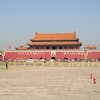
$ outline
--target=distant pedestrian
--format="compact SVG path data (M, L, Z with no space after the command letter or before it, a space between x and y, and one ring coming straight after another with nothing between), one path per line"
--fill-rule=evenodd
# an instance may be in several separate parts
M8 61L5 62L6 66L6 70L8 70Z

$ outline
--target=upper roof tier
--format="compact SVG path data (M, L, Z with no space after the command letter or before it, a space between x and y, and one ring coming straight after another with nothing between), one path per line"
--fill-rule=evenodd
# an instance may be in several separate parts
M35 34L34 38L30 39L33 40L78 40L77 36L76 38L76 33L75 32L69 33L42 33L42 34L35 32Z

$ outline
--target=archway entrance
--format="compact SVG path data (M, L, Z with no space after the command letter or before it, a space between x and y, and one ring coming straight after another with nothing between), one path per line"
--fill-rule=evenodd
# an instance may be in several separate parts
M62 60L67 61L68 61L68 57L67 59L66 57Z
M55 57L51 57L51 61L55 61L56 60Z

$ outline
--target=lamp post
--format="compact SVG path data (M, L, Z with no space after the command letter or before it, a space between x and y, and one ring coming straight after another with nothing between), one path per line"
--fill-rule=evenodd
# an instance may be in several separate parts
M86 48L84 48L85 55L84 53L84 56L86 62L87 60L88 53Z

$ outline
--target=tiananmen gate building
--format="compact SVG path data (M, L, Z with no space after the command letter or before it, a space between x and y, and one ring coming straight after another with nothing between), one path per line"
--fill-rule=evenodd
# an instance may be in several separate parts
M53 50L66 49L64 50L69 49L79 49L81 45L81 42L79 42L79 38L76 37L76 33L75 32L71 33L45 33L41 34L36 32L35 35L28 44L29 45L29 49L34 49L32 50L36 49L40 49Z
M79 39L76 34L75 32L69 33L37 33L37 31L34 35L34 37L27 43L28 47L26 47L22 45L17 48L15 49L17 50L8 50L4 51L4 52L0 57L1 60L6 61L15 61L19 59L27 60L28 59L33 59L35 61L42 59L43 59L47 61L48 61L52 59L53 59L57 61L66 61L64 60L71 61L75 61L73 60L82 61L86 60L93 61L98 61L96 60L100 61L100 50L97 50L93 48L94 49L88 49L86 46L86 48L82 50L81 48L80 50L80 46L83 44L79 41Z

